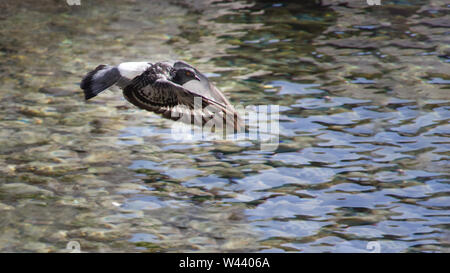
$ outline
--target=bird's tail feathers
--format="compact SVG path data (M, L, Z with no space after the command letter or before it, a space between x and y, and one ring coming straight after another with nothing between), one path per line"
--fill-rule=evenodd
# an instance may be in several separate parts
M107 89L116 83L122 77L117 67L106 65L99 65L92 71L86 74L86 75L82 80L80 86L83 90L85 95L85 99L88 100L94 97L103 91Z

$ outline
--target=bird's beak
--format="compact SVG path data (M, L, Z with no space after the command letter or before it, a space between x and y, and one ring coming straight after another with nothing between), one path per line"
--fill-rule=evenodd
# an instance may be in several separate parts
M199 77L196 75L194 75L194 77L197 81L201 81Z

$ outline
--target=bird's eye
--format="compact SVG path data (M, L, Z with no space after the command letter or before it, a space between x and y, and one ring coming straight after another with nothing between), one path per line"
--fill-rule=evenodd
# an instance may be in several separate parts
M186 71L185 75L188 76L192 76L192 73L190 71Z

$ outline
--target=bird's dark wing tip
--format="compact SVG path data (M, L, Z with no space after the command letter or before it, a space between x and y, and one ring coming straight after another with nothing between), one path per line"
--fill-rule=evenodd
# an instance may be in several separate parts
M84 89L85 101L86 101L96 96L97 95L92 93L86 92Z
M120 73L117 68L105 65L99 65L93 70L86 74L86 75L82 80L80 84L80 88L84 90L83 91L85 96L85 100L88 100L96 96L101 92L115 84L121 77Z

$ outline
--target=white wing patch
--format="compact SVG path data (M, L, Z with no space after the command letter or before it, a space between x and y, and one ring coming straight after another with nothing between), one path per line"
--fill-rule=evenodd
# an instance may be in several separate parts
M122 77L124 77L130 79L130 80L137 76L142 74L145 70L151 66L148 62L126 62L118 65L117 67Z

